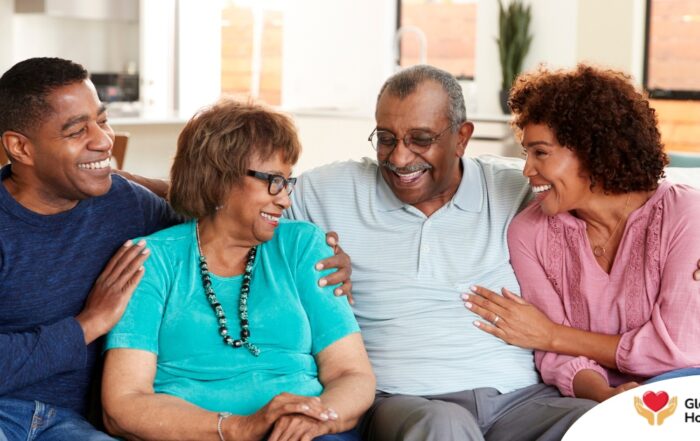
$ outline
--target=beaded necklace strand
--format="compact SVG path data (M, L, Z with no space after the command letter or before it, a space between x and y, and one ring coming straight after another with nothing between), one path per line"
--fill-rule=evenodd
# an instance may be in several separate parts
M199 254L199 264L202 283L206 297L213 310L219 325L219 333L222 337L225 344L235 348L246 347L252 355L257 357L260 353L260 349L249 341L250 335L247 304L252 276L252 270L257 250L257 246L253 246L248 253L241 289L239 301L240 335L240 339L235 339L230 336L227 324L227 319L223 307L219 302L213 289L211 279L211 274L209 273L206 258L203 253L201 246L199 230L199 224L197 221L196 226L196 237Z

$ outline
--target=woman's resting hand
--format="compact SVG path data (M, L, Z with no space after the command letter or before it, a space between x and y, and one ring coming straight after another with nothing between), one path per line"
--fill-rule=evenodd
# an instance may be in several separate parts
M483 287L472 287L474 294L463 294L462 298L465 302L465 306L488 322L477 321L473 322L478 328L499 338L510 344L524 348L545 351L552 351L552 338L557 325L536 307L504 288L502 289L503 297Z
M331 429L329 424L303 415L285 415L276 422L268 441L310 441L319 436L326 434L331 433Z
M596 371L588 369L582 369L576 373L573 379L573 389L576 397L590 399L598 402L602 402L616 395L639 386L637 382L628 382L615 387L610 386L607 381Z
M222 429L225 433L225 440L243 440L257 441L263 438L280 419L285 416L303 416L312 421L316 421L320 423L336 419L337 415L331 410L324 407L320 398L303 396L286 393L281 393L256 412L248 416L232 416L225 419L222 425Z

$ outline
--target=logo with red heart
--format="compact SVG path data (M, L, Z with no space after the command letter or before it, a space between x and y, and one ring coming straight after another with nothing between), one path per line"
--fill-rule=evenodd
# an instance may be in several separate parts
M652 392L654 391L646 391L641 398L636 396L634 398L634 403L635 409L639 415L645 418L650 425L661 425L668 417L674 413L677 407L677 397L669 398L669 395L664 391Z
M668 394L664 391L656 392L648 391L643 394L642 400L644 404L650 409L654 412L657 412L664 407L668 403L669 399Z

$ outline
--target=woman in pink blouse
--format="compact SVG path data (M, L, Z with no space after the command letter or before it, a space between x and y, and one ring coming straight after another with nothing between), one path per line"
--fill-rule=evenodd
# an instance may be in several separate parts
M474 324L509 343L535 349L536 362L545 383L556 385L562 394L602 401L654 376L700 365L700 284L691 280L700 250L700 191L661 180L667 160L660 139L655 113L644 96L635 90L628 77L620 73L581 65L573 71L540 71L520 77L511 92L509 101L527 158L524 169L536 200L512 221L507 235L511 258L521 289L523 299L503 289L503 297L479 287L463 296L467 307L488 321Z

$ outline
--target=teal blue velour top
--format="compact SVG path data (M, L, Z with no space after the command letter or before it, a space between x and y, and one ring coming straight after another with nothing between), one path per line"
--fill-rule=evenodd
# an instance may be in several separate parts
M334 297L331 287L319 288L316 282L322 275L313 268L316 262L332 254L321 230L309 223L282 219L271 240L260 245L254 265L248 307L251 341L261 349L257 358L246 349L228 347L219 334L217 320L205 296L198 264L199 255L193 221L163 230L146 238L151 255L145 264L145 275L132 298L122 319L107 337L106 349L123 348L141 349L157 354L157 370L154 383L154 392L174 395L210 411L226 411L241 415L254 413L276 395L282 392L311 396L318 396L322 391L314 356L331 344L359 329L345 297ZM230 335L237 337L240 331L238 308L242 276L224 277L212 275L213 288L226 313Z

